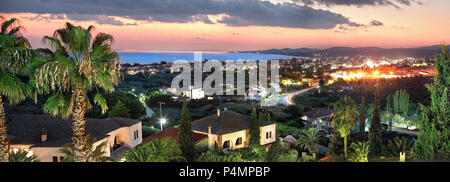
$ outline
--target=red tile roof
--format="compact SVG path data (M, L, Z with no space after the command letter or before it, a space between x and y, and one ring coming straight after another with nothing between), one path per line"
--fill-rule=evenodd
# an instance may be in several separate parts
M151 141L151 140L158 139L168 138L169 137L173 139L178 140L179 133L179 129L177 128L172 127L164 129L164 130L154 134L143 139L142 144L145 144ZM193 133L193 138L194 144L197 143L203 139L207 137L207 135L197 133Z

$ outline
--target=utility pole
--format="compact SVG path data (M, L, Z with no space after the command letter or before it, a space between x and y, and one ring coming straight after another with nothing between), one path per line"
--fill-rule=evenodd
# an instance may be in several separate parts
M161 132L163 129L163 125L166 121L165 118L162 117L162 105L166 103L160 102L158 102L160 106L160 122Z

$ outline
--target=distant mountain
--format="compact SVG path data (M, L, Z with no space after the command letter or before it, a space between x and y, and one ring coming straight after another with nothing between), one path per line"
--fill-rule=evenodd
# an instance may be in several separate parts
M410 48L390 48L368 47L358 47L354 48L350 47L333 47L325 49L297 48L299 49L284 48L282 49L272 49L256 51L239 51L239 53L267 54L278 54L294 56L313 56L314 54L318 54L330 56L355 56L359 55L368 56L377 56L400 57L408 56L415 57L431 57L435 54L440 52L440 45L435 45L431 46ZM450 45L447 45L447 48L450 49Z

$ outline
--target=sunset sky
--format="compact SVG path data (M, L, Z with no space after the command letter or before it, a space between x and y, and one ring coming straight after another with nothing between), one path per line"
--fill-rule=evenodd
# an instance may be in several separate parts
M348 46L352 47L373 46L390 48L397 47L410 47L434 45L450 41L450 0L273 0L269 1L249 0L172 0L168 1L150 0L135 1L115 0L97 0L93 1L83 0L76 1L62 0L2 0L0 8L0 14L7 19L14 17L19 18L26 31L22 32L31 42L34 48L43 47L41 40L44 35L52 35L55 29L63 27L66 21L86 27L93 24L96 28L95 34L100 31L112 34L116 40L113 48L118 51L205 51L216 52L246 50L258 50L274 48L326 48L336 46Z

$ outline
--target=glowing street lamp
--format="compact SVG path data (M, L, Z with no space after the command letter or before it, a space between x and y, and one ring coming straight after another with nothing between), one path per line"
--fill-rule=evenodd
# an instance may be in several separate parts
M160 122L161 130L162 132L163 128L163 123L164 125L167 121L165 118L161 118L159 122Z

